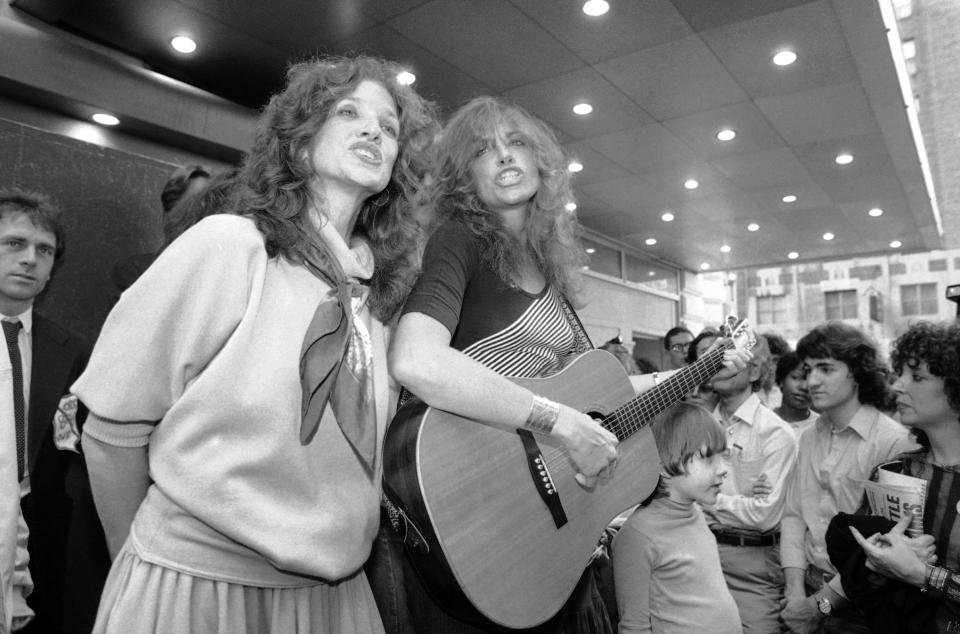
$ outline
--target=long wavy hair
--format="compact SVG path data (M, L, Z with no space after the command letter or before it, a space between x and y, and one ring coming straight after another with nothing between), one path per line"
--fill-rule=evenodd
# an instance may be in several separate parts
M860 403L872 405L878 409L888 411L890 408L889 371L879 354L877 346L863 331L841 322L831 321L816 327L798 341L796 352L801 360L832 358L843 362L848 366L858 388L858 399Z
M370 242L375 258L375 269L371 284L371 309L381 320L389 319L401 305L415 280L419 264L419 246L422 242L421 228L414 215L414 199L422 193L423 179L429 166L427 152L439 128L434 104L418 95L410 86L399 84L396 78L402 67L372 56L320 58L291 65L287 73L287 84L283 91L273 96L261 114L253 147L245 158L235 193L235 213L252 217L263 236L270 257L283 256L295 262L303 262L320 238L308 214L313 205L324 211L325 201L317 200L309 183L314 176L308 156L312 141L329 117L336 103L351 94L361 81L372 80L383 86L395 101L400 121L397 156L389 183L383 192L371 197L363 205L353 231Z
M436 148L436 176L431 189L431 199L439 221L451 218L466 225L481 241L484 261L507 285L514 282L526 257L532 257L547 281L572 301L576 301L582 286L580 270L585 261L585 254L577 238L579 226L575 214L565 208L573 200L566 158L554 133L548 126L518 106L492 97L477 97L458 109L445 126ZM470 170L478 150L503 127L513 127L528 140L535 154L540 180L539 189L528 204L523 243L507 231L499 214L487 208L477 194L477 185Z

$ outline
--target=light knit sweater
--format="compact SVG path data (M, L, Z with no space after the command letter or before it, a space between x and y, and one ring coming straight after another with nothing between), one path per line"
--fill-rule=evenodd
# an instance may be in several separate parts
M149 436L149 469L153 484L130 533L142 559L200 576L256 586L305 586L350 575L363 565L378 527L383 434L387 420L388 390L382 327L364 311L373 341L378 451L372 476L367 474L345 438L328 406L315 437L306 446L299 443L301 392L298 362L304 335L319 301L332 301L329 286L302 267L281 258L267 258L262 237L250 219L219 214L203 220L165 250L155 264L122 297L105 324L86 371L72 389L97 416L118 421L160 421Z
M612 549L616 593L620 614L619 632L623 633L648 632L667 634L705 632L716 634L739 634L742 630L737 606L727 587L722 573L715 539L709 530L700 509L694 503L682 504L666 498L657 498L646 507L637 509L624 523L613 542Z

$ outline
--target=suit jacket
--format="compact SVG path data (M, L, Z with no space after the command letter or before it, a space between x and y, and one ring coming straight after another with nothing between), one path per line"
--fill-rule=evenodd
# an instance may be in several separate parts
M22 507L30 532L28 548L31 557L30 566L35 588L27 602L37 614L27 631L46 632L81 632L91 628L109 563L103 532L96 514L85 465L80 454L58 449L54 444L53 421L61 399L84 369L90 354L90 345L80 337L35 312L33 318L32 343L32 365L28 428L28 462L31 492L23 501ZM86 412L82 407L76 415L79 425L86 418Z

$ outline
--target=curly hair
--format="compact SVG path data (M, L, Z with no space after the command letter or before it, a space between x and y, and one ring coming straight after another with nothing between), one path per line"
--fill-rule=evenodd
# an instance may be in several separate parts
M54 259L59 261L65 251L65 231L62 221L62 215L60 210L47 195L24 189L14 187L0 189L0 219L4 214L17 212L26 214L34 225L53 234L56 241Z
M891 357L893 368L898 375L904 367L915 369L922 361L927 363L930 373L942 379L944 383L944 392L951 409L960 413L960 323L954 322L939 324L922 321L914 324L894 342Z
M324 209L324 201L316 200L310 184L314 175L308 156L313 139L329 117L337 102L350 95L363 80L375 81L385 88L396 104L400 122L398 153L389 182L385 190L364 203L354 228L355 233L367 239L373 250L376 264L371 284L371 307L375 315L386 321L395 313L411 289L418 270L422 230L415 216L415 201L421 193L429 165L427 153L438 129L435 104L421 97L409 86L400 84L395 77L403 69L398 65L372 56L320 58L291 65L287 73L287 85L283 91L273 96L261 114L254 143L243 164L235 199L235 213L252 217L264 237L267 251L271 258L280 255L301 263L319 239L308 214L312 205Z
M586 257L577 237L579 225L575 215L565 207L574 200L565 155L553 131L544 123L519 106L491 97L478 97L465 104L453 114L444 128L436 149L436 178L431 188L431 199L439 221L451 218L466 225L481 241L484 261L507 285L515 280L525 258L530 254L548 282L575 303L582 286L581 269ZM525 223L525 244L507 231L499 215L486 207L479 197L476 183L470 170L478 149L503 126L515 127L529 141L536 157L540 180L539 189L530 201Z
M816 327L798 342L796 352L800 360L832 358L845 363L849 368L858 387L858 398L861 403L871 405L881 410L889 410L889 371L879 354L877 345L862 331L852 326L839 322L832 321Z

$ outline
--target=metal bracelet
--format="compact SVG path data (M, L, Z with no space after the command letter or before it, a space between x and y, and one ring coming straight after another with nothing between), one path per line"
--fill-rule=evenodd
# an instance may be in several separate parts
M534 395L530 411L524 426L529 429L535 431L545 434L551 433L559 417L560 409L559 404L543 397Z

